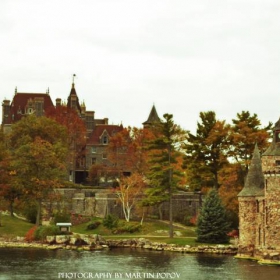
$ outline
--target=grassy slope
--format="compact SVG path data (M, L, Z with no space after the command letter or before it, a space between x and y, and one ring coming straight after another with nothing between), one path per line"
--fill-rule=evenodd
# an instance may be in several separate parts
M101 224L97 229L93 230L86 230L87 223L82 224L72 227L71 230L76 233L85 234L99 234L105 237L105 239L121 239L130 238L143 237L155 242L163 242L181 245L198 245L195 241L196 234L195 232L195 228L191 227L185 227L184 229L176 227L174 227L174 231L180 231L182 235L181 237L176 237L172 239L168 238L168 224L164 223L160 221L148 221L144 223L141 231L136 233L131 234L127 233L118 235L113 235L110 230L106 228ZM35 226L32 224L14 217L6 216L2 215L1 219L2 225L0 228L0 236L9 239L18 236L25 236L29 229Z
M195 241L196 236L195 227L184 227L183 229L175 226L173 231L178 231L183 235L180 237L176 237L171 240L168 236L168 224L157 220L158 221L148 221L144 222L141 231L132 234L126 233L117 235L113 235L110 230L106 228L101 224L97 229L93 230L87 230L86 227L87 223L74 226L70 229L75 233L86 234L99 234L107 239L123 239L130 238L143 237L155 242L163 242L181 245L198 245ZM122 220L121 223L125 223Z
M25 235L29 229L33 227L35 225L17 218L3 215L1 215L1 222L2 226L0 228L0 237L8 237L25 236Z

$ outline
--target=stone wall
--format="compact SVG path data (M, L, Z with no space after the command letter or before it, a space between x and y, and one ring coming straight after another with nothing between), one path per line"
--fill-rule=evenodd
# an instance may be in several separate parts
M274 174L272 175L266 175L265 201L265 215L264 224L266 232L265 233L265 245L276 248L280 248L280 174Z
M248 246L255 245L256 233L256 201L255 197L240 197L238 198L239 202L239 231L240 235L239 244L242 246Z
M121 205L116 195L107 189L86 189L62 188L56 190L61 197L58 202L52 202L51 205L48 205L49 209L65 209L74 214L78 214L88 216L93 216L104 217L109 214L114 214L123 219L124 217ZM196 214L202 203L202 196L203 195L191 192L179 192L173 195L173 215L174 217L187 215L192 216ZM164 219L169 219L169 202L164 202L160 210ZM158 207L150 207L146 214L155 217L160 217ZM134 212L134 217L131 218L137 218Z

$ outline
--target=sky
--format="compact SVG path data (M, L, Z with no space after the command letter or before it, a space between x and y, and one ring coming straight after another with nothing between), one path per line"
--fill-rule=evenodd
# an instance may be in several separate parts
M276 122L280 116L280 0L107 0L0 0L0 94L1 100L7 99L12 100L16 86L18 92L45 93L48 87L54 104L57 97L66 100L71 90L72 76L76 73L75 86L80 101L85 101L87 111L95 111L95 118L109 118L110 124L141 127L146 120L154 104L160 117L166 113L173 114L174 122L187 130L195 133L200 112L215 111L217 119L231 122L239 112L247 111L258 116L263 126L270 121Z

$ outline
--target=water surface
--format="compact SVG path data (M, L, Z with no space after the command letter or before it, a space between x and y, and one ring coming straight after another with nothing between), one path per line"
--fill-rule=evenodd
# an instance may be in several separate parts
M104 251L83 252L62 250L22 249L0 248L0 279L23 279L92 279L160 279L203 280L217 280L221 279L226 280L280 280L280 267L274 266L264 266L252 261L234 259L232 256L211 255L199 254L187 254L130 249L116 249Z

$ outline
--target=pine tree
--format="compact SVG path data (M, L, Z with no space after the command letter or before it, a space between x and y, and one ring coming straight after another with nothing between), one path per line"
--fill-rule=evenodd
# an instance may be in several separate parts
M229 223L227 220L226 211L216 190L212 189L207 195L203 203L201 211L198 217L197 230L198 237L197 240L198 242L207 243L228 243L229 237L227 234L229 230Z
M181 166L178 165L178 161L182 154L180 150L182 143L185 139L186 132L173 122L173 115L169 114L164 114L164 121L155 126L153 131L155 134L155 140L150 141L148 149L151 151L151 157L149 169L147 176L150 186L147 191L147 196L143 201L143 205L161 205L164 201L168 201L169 205L169 237L173 239L173 213L172 196L178 187L183 176L181 170Z

